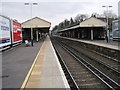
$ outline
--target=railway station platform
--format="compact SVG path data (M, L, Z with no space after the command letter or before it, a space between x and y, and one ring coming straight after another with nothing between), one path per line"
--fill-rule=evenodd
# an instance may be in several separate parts
M120 47L119 44L120 42L115 41L111 41L107 43L105 40L84 40L72 38L57 36L56 34L54 37L59 40L65 43L66 44L73 43L87 49L91 51L99 54L111 59L117 60L118 61L120 57L119 55L120 51Z
M107 48L111 49L120 50L119 43L120 45L120 42L110 40L107 44L106 40L84 40L71 38L58 36L56 37L64 38L72 40L81 42L89 44L92 44L98 46Z
M66 78L63 71L61 66L58 60L57 56L50 40L49 36L47 36L37 55L27 75L22 85L21 90L29 88L62 88L66 89L70 88Z
M120 50L119 45L120 42L110 40L107 44L107 41L105 40L98 40L88 41L90 40L86 41L88 40L84 41L84 42L96 45L109 48L112 49ZM79 40L82 41L84 40Z
M79 41L87 43L92 44L99 46L108 48L118 50L120 50L119 46L117 45L119 45L117 41L109 41L108 43L104 40L92 40L94 41L86 40L79 40Z

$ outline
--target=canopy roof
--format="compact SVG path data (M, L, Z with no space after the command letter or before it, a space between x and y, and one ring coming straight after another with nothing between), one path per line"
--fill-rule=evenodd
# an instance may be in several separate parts
M28 20L22 23L22 28L32 28L30 27L35 28L50 28L51 24L51 23L38 17L34 17L34 18Z
M94 17L89 17L91 18L87 19L84 21L80 23L80 27L104 27L108 24L107 23L101 20Z

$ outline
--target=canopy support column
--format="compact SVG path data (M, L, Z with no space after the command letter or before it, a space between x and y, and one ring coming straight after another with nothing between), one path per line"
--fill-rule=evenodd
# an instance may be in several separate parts
M36 30L36 40L38 43L38 30Z
M93 40L93 29L91 29L91 40Z

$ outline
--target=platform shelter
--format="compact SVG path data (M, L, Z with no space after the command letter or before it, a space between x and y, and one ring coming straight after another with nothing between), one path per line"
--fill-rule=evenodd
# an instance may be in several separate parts
M95 39L104 39L106 34L106 30L105 30L107 23L101 20L94 17L91 17L81 22L80 23L79 25L68 28L58 31L59 35L67 37L75 38L84 39L94 40Z
M38 17L34 17L34 18L28 20L22 23L23 36L23 40L27 40L25 39L29 40L33 39L34 41L38 41L44 36L49 33L49 30L51 26L51 23L45 20Z

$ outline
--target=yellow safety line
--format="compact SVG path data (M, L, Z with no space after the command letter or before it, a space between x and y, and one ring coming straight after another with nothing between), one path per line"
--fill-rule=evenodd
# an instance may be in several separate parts
M46 41L44 41L36 57L28 73L22 85L20 90L24 90L26 85L27 85L28 80L31 74L36 62L40 52L41 48L44 46L45 42Z

